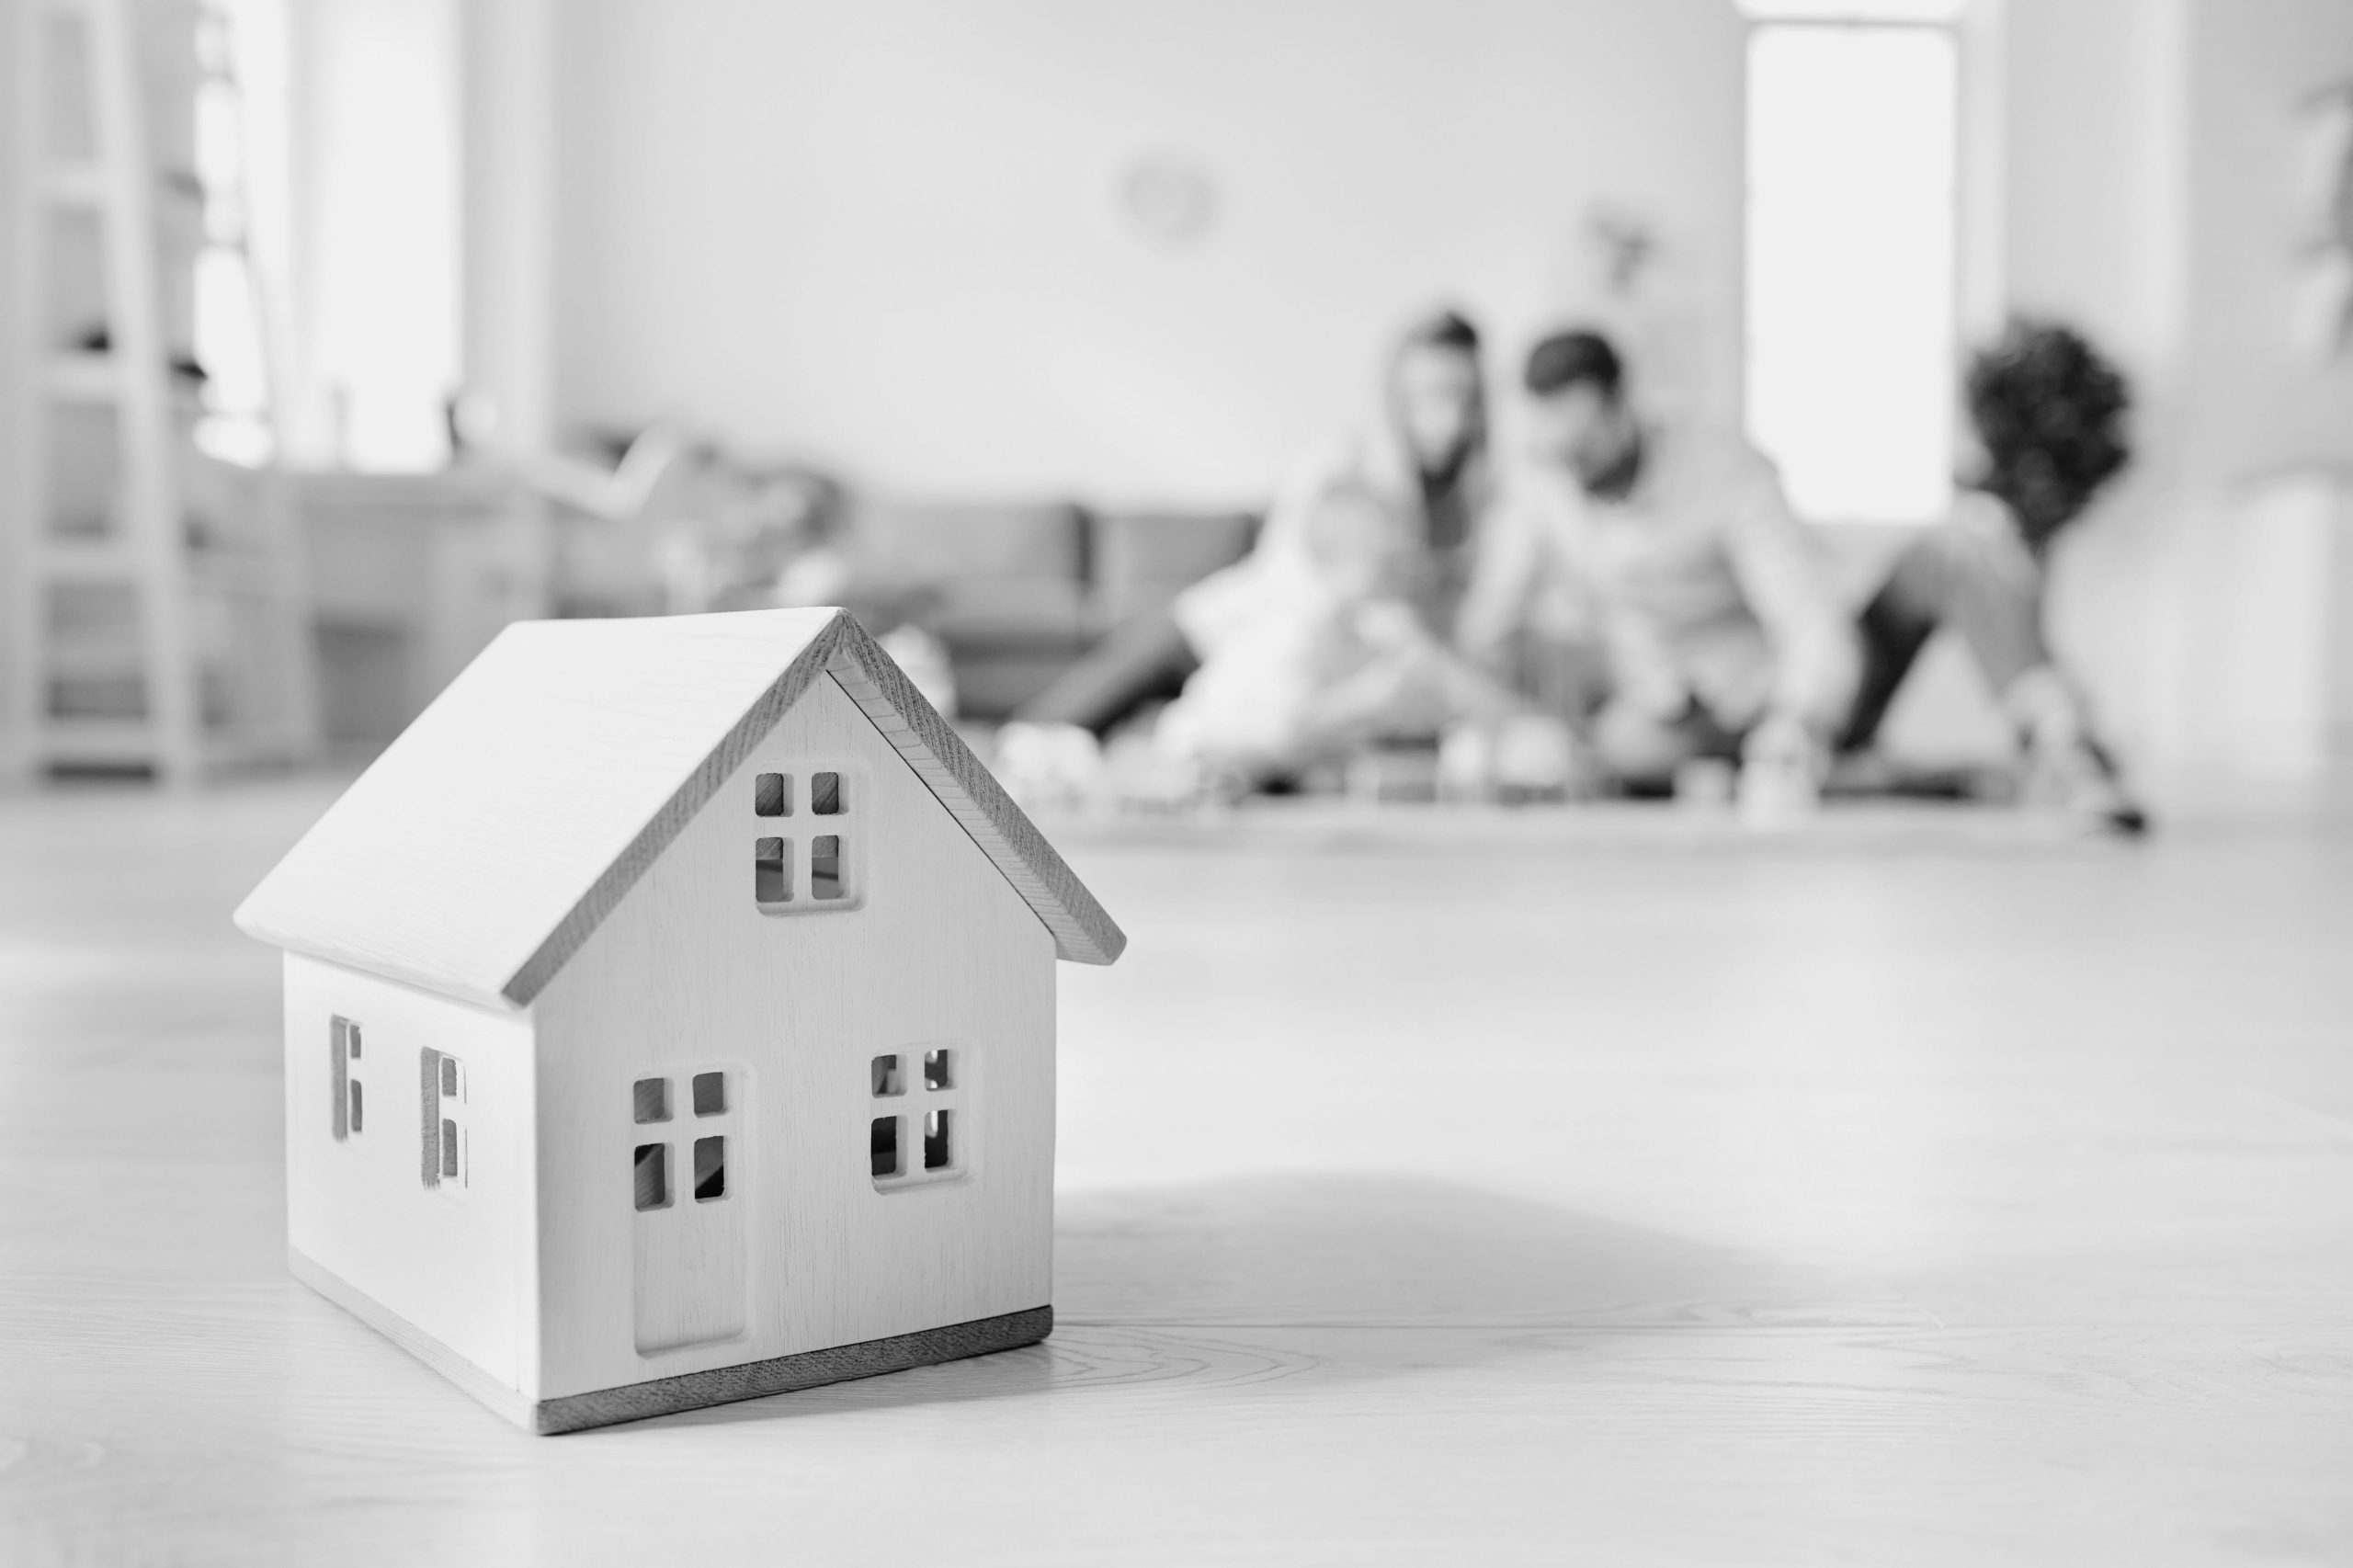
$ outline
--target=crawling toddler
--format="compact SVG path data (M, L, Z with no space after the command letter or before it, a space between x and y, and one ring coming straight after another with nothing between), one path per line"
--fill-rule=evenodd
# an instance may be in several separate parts
M1457 723L1492 722L1518 710L1519 701L1436 639L1410 603L1409 552L1392 512L1370 494L1341 487L1325 494L1307 519L1295 549L1280 565L1280 588L1262 612L1222 639L1161 719L1154 747L1165 756L1247 779L1302 770L1372 740L1435 735Z

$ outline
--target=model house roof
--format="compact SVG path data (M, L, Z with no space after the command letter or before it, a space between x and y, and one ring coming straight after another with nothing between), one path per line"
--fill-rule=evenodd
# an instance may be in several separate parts
M858 704L1046 926L1063 960L1109 964L1126 937L1040 832L874 641L846 612L824 608L638 619L521 622L506 629L292 848L235 913L240 928L265 941L491 1006L529 1006L813 681L830 675Z

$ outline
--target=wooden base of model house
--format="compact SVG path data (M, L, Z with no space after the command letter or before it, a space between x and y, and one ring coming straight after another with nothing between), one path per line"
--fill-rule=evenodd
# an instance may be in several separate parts
M923 1331L551 1399L536 1401L501 1383L480 1368L294 1250L289 1249L289 1267L299 1279L407 1350L517 1426L539 1435L554 1435L774 1395L981 1356L1040 1343L1051 1333L1053 1313L1050 1305Z

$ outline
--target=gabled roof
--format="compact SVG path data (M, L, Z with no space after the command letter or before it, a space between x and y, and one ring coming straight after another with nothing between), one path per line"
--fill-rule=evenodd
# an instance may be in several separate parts
M829 675L852 698L1048 927L1063 960L1109 964L1126 937L1040 832L874 641L845 612L826 608L638 619L520 622L506 629L321 818L235 912L241 929L274 944L491 1006L528 1006L812 682Z

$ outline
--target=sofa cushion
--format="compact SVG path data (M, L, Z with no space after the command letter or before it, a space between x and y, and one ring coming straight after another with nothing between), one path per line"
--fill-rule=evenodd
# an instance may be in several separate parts
M1247 554L1256 536L1258 517L1247 512L1187 512L1160 510L1098 513L1093 518L1093 609L1106 627L1142 612L1165 608L1184 588Z
M1006 505L879 502L861 507L856 521L856 554L861 568L877 581L944 586L951 590L967 582L1003 580L1049 580L1078 585L1086 579L1086 536L1083 513L1074 505L1063 502Z

